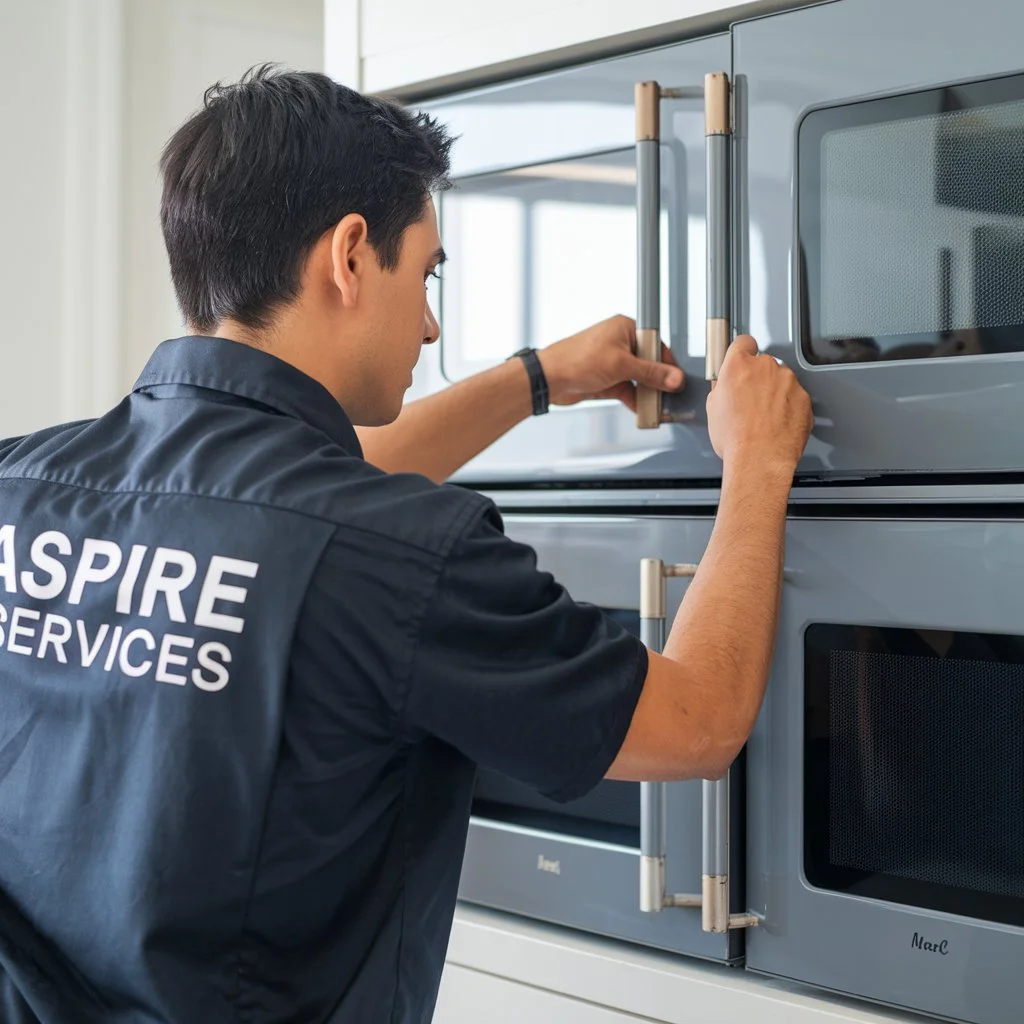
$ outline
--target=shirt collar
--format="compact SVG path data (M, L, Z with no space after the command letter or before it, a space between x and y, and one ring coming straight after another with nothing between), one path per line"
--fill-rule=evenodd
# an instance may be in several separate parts
M318 382L287 362L261 349L223 338L190 336L166 341L158 346L134 386L133 392L164 385L188 385L210 389L250 399L316 427L348 453L361 457L362 450L353 425L336 399Z

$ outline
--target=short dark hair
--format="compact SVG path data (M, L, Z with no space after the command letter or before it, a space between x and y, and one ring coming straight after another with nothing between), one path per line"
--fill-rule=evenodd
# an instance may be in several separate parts
M305 259L320 237L347 214L359 213L367 220L369 241L382 268L395 269L405 228L421 218L430 193L448 187L450 136L434 119L380 99L364 96L318 73L282 71L270 64L251 69L237 84L216 84L206 91L203 106L168 142L159 165L163 176L161 222L177 298L189 327L206 332L227 317L255 329L268 327L276 309L297 297Z

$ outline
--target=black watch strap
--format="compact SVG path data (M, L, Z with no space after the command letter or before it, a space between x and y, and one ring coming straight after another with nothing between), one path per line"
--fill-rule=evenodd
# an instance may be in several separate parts
M528 347L515 352L509 359L520 358L525 365L529 378L533 411L533 416L546 414L549 410L550 399L548 383L536 349Z

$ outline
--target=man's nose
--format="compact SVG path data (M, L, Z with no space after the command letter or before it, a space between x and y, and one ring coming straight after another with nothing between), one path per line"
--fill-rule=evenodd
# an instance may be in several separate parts
M428 302L426 308L424 326L424 344L432 344L438 340L440 333L440 328Z

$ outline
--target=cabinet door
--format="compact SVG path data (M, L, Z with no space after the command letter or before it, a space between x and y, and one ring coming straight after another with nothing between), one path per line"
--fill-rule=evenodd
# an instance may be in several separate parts
M705 418L705 119L701 94L705 73L729 69L730 41L723 35L572 69L430 103L426 108L458 136L452 153L455 188L437 197L442 238L449 260L431 296L441 327L441 343L424 351L410 398L429 393L503 360L524 345L543 346L613 314L637 315L637 236L634 84L655 79L665 88L686 87L690 94L661 102L661 185L660 332L689 376L686 391L665 404L678 422L640 431L634 415L616 402L590 402L526 421L472 462L460 476L464 482L697 478L718 478L721 467L708 442Z
M637 1017L472 970L449 964L444 972L433 1024L480 1024L483 1020L490 1024L522 1024L525 1020L533 1024L637 1024L651 1019Z

